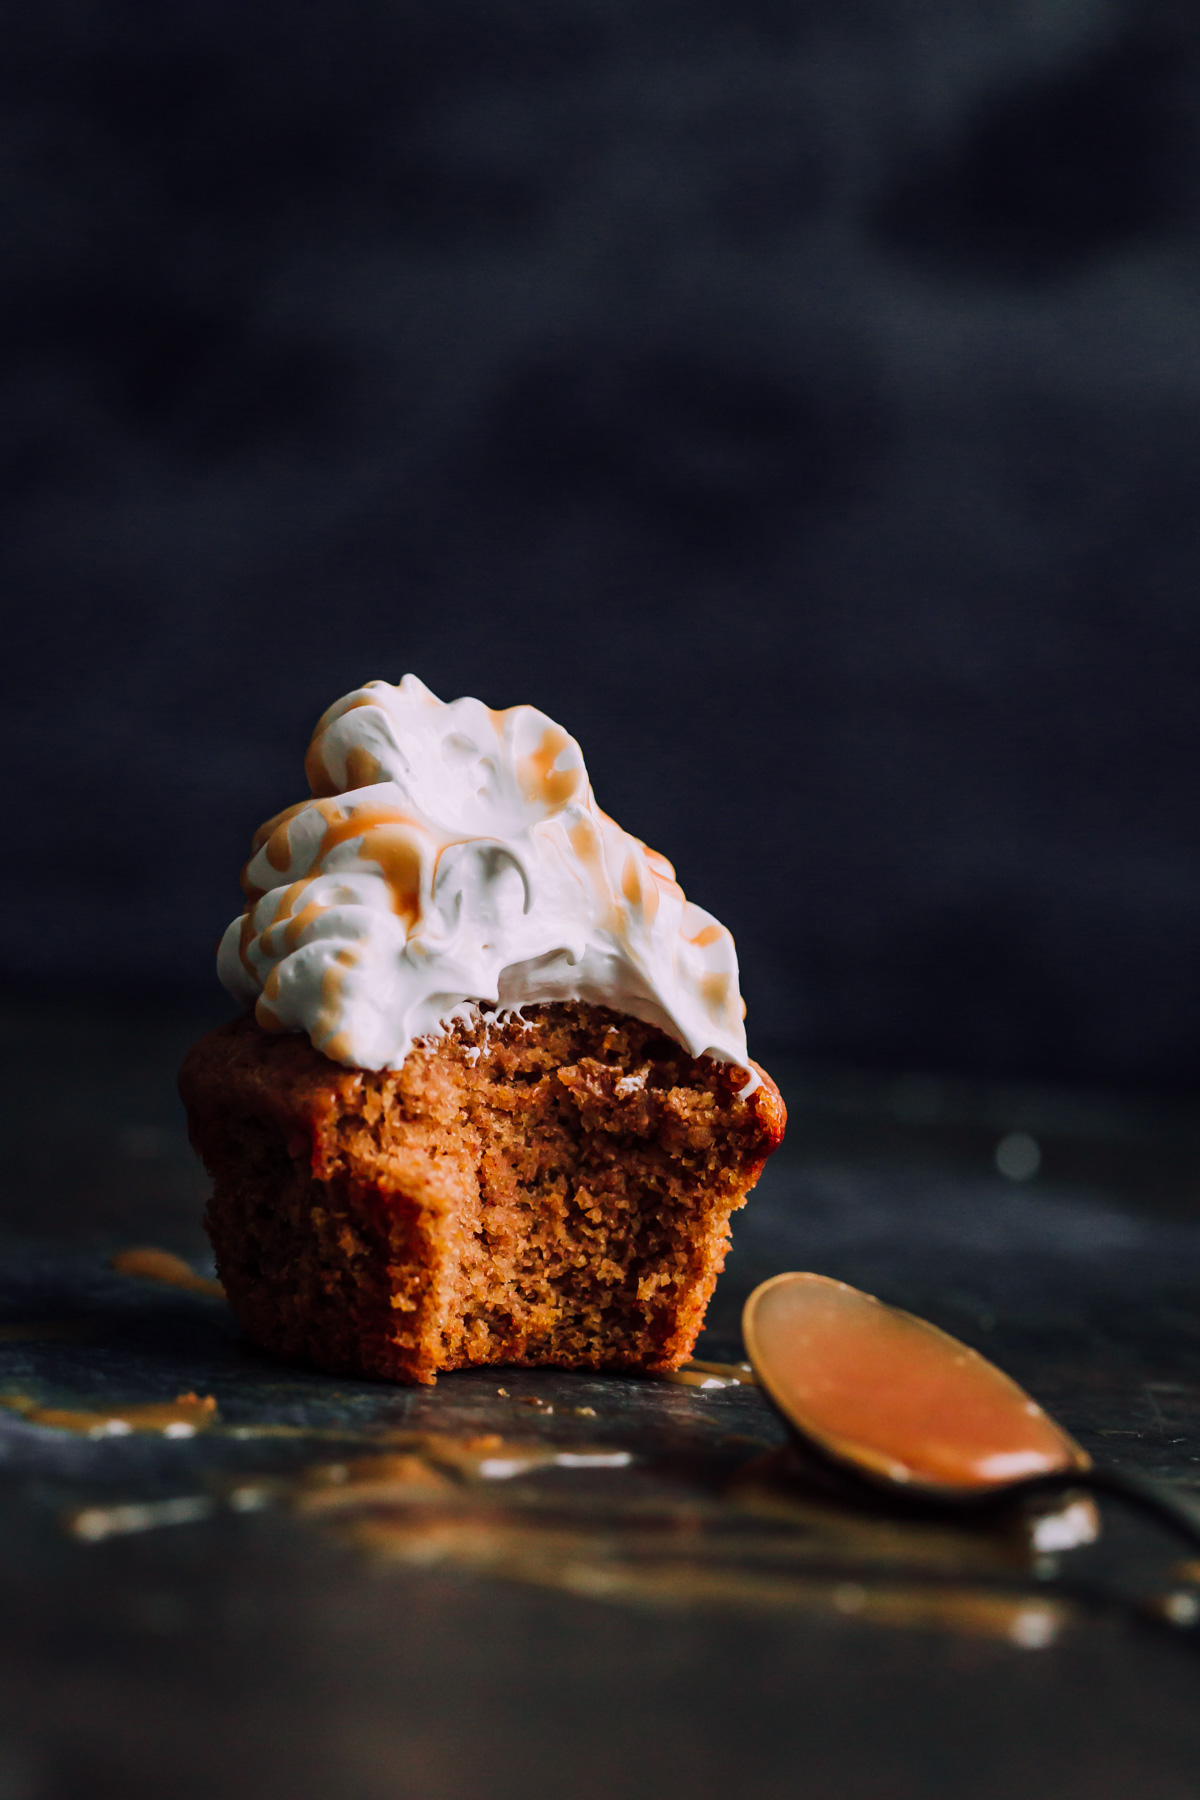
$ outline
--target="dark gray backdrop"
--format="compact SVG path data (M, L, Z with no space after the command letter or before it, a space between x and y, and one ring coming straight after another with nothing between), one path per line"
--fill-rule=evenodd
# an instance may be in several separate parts
M1196 817L1200 627L1200 293L1195 8L1135 0L178 0L46 0L2 9L5 193L2 275L7 868L0 959L16 982L166 995L208 987L211 944L239 904L234 875L257 820L303 794L301 758L314 716L349 686L414 669L442 696L540 704L582 739L602 805L676 860L689 893L731 923L741 947L754 1044L867 1063L1184 1084L1200 1069L1200 853Z

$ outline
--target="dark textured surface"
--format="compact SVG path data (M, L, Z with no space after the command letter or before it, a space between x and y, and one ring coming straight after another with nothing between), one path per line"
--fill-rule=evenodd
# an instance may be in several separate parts
M694 1800L815 1793L832 1800L1008 1800L1191 1800L1200 1759L1200 1643L1134 1616L1130 1602L1171 1584L1176 1547L1111 1512L1101 1546L1069 1554L1039 1581L996 1527L956 1526L935 1556L926 1525L849 1512L793 1488L783 1518L750 1516L729 1481L782 1436L763 1396L746 1389L707 1394L651 1382L490 1371L445 1377L427 1393L328 1379L266 1363L238 1341L222 1303L115 1276L105 1257L128 1242L158 1242L202 1260L201 1179L190 1164L170 1086L179 1050L203 1020L9 1009L0 1061L7 1167L0 1323L74 1321L74 1336L0 1336L0 1392L79 1402L214 1393L225 1427L292 1425L299 1438L81 1439L0 1413L0 1793L4 1800L137 1800L166 1792L186 1800L514 1800L530 1794ZM738 1223L733 1255L709 1320L708 1354L734 1354L738 1306L752 1282L783 1267L817 1267L924 1312L989 1353L1030 1385L1094 1453L1200 1492L1200 1120L1186 1108L1147 1109L1085 1095L909 1081L869 1083L782 1069L792 1134ZM633 1451L630 1471L554 1471L437 1500L475 1533L524 1523L536 1546L521 1569L481 1571L478 1556L425 1551L425 1566L381 1559L320 1522L279 1508L239 1513L230 1489L365 1449L395 1427L447 1433L488 1429L567 1446L591 1443ZM207 1517L87 1544L65 1529L73 1508L198 1496ZM984 1591L1009 1604L1059 1607L1057 1641L1034 1649L954 1617L946 1597ZM1016 1129L1038 1137L1044 1175L1016 1184L994 1172L997 1138ZM565 1585L553 1532L590 1532ZM914 1593L943 1614L905 1626ZM898 1582L902 1622L884 1622ZM675 1586L646 1588L669 1563ZM536 1393L554 1414L520 1404Z
M1186 1085L1200 1068L1200 858L1196 838L1198 575L1197 21L1183 0L788 0L460 0L292 4L50 0L11 19L0 82L11 227L0 250L6 717L18 755L6 815L41 883L35 936L21 882L0 896L0 965L22 978L204 990L210 946L238 904L233 878L255 824L300 795L305 737L324 705L364 679L416 670L439 694L541 704L582 739L604 807L677 861L686 888L734 928L759 1041L858 1062Z

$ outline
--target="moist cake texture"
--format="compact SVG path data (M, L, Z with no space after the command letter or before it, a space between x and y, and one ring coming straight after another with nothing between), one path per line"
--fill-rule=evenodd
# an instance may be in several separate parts
M569 1001L526 1007L523 1019L482 1012L458 1020L435 1043L415 1045L398 1069L365 1070L330 1061L301 1034L265 1031L249 1014L205 1036L189 1053L179 1079L192 1141L214 1180L206 1221L230 1303L246 1335L273 1354L329 1371L432 1384L438 1372L479 1364L671 1370L689 1357L728 1247L730 1214L743 1203L785 1127L783 1100L767 1075L748 1093L746 1070L707 1056L696 1058L656 1027L601 1006Z

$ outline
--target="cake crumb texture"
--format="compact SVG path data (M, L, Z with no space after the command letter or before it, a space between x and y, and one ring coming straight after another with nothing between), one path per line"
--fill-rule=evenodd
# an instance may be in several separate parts
M670 1370L689 1358L728 1247L730 1214L743 1203L785 1127L784 1105L770 1077L743 1099L744 1070L688 1053L656 1028L601 1007L569 1002L527 1008L524 1019L477 1014L431 1045L415 1047L399 1070L363 1071L332 1063L299 1034L266 1033L248 1014L205 1036L187 1054L180 1080L192 1141L214 1180L206 1221L229 1302L247 1335L272 1354L329 1371L432 1384L438 1372L479 1364Z

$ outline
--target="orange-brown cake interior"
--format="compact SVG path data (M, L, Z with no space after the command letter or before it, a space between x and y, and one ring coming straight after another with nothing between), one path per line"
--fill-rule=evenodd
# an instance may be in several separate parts
M331 1063L299 1035L267 1034L248 1016L212 1032L190 1051L180 1078L192 1137L214 1180L207 1221L230 1302L247 1334L270 1351L327 1369L428 1383L440 1371L483 1362L668 1369L689 1356L728 1246L728 1225L784 1131L784 1105L769 1078L744 1099L745 1072L707 1058L694 1059L655 1028L599 1007L564 1002L530 1008L524 1020L477 1015L431 1046L417 1046L399 1071L362 1071Z

